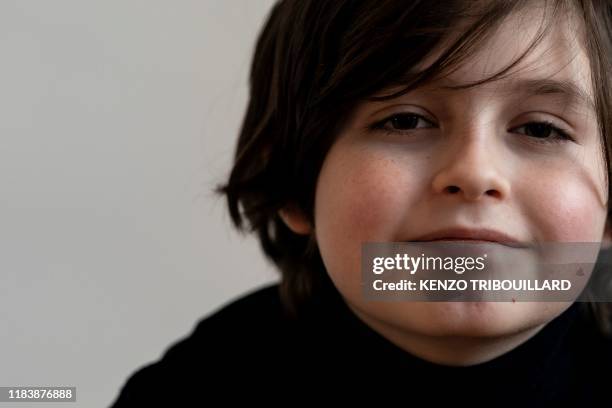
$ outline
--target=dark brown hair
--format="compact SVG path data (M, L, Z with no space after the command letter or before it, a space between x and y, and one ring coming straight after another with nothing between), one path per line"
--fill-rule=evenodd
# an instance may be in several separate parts
M307 299L326 273L313 234L307 236L294 234L278 217L278 210L290 204L301 211L314 226L314 193L319 170L328 151L356 104L364 100L387 99L398 96L456 68L481 46L503 19L533 2L528 0L502 1L449 0L445 1L417 0L283 0L275 4L257 42L251 67L249 100L236 148L234 165L227 183L217 188L217 192L225 194L233 223L239 230L256 232L264 252L281 270L281 295L288 312L295 312L302 301ZM597 85L594 96L609 178L610 170L610 129L612 117L610 75L612 52L612 8L606 0L541 0L547 13L531 46L512 64L489 78L459 87L465 88L502 78L536 46L561 16L573 13L582 23L582 40L592 66L592 83ZM447 39L451 28L458 34L432 65L420 72L415 72L414 67ZM374 98L375 93L396 85L404 86L399 92ZM604 316L607 304L596 304L599 316ZM602 317L601 324L610 320Z

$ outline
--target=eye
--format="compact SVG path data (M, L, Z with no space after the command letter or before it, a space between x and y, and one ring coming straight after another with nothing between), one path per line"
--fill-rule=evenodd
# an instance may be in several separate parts
M433 122L416 113L407 112L394 114L369 126L370 130L381 130L387 133L408 133L416 129L435 128L436 126ZM521 133L529 136L532 141L536 143L560 143L574 140L568 132L549 121L533 121L512 129L509 131L516 132L522 129Z
M514 131L518 129L524 129L524 134L533 138L536 143L557 143L567 141L573 141L572 137L570 137L568 132L556 126L552 123L548 121L534 121L510 130Z
M404 133L421 128L431 128L436 126L432 122L426 119L421 115L413 113L396 113L370 126L371 130L382 130L389 133Z

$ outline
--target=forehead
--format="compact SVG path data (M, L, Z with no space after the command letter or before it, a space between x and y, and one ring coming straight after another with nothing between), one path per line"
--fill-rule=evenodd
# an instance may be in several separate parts
M452 71L427 83L426 87L435 90L446 90L461 85L482 81L502 71L516 61L521 60L498 79L477 86L479 92L489 92L493 94L520 92L536 94L554 94L564 98L569 105L576 106L580 104L594 111L590 61L580 39L582 34L582 23L574 13L563 11L554 22L548 21L550 12L536 4L525 8L508 16L494 31L472 54ZM450 34L441 46L416 66L416 71L420 71L436 61L448 44L456 39L456 32ZM549 29L534 47L534 43L546 23L552 23Z

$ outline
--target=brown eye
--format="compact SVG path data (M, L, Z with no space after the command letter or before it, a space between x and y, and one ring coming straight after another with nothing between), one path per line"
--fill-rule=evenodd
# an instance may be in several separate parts
M542 123L531 123L524 126L527 135L540 138L548 138L553 130L552 126Z
M521 133L538 140L538 142L549 143L568 141L572 141L572 139L567 132L557 127L550 122L546 121L542 122L530 122L524 125L518 127L512 130L523 129Z
M375 129L382 129L393 132L399 132L412 130L420 128L427 128L436 127L431 122L420 115L412 113L402 113L400 114L395 114L379 122L372 127Z

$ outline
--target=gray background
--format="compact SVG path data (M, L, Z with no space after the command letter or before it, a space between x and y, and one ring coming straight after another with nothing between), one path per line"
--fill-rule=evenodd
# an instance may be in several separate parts
M0 0L0 129L0 266L2 273L0 296L1 329L0 342L0 386L77 386L77 404L23 403L18 406L88 407L109 406L130 374L142 365L159 358L167 346L190 332L197 320L247 291L278 279L274 268L265 261L254 237L243 238L232 230L223 202L209 191L227 175L246 100L248 70L255 38L273 2L269 0L98 0Z

